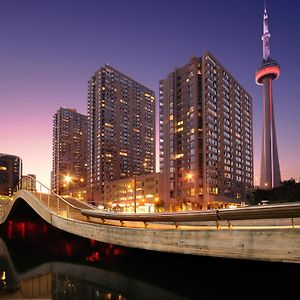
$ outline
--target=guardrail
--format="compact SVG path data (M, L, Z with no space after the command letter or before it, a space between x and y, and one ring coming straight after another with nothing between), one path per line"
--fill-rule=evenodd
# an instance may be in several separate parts
M181 212L175 213L147 213L143 214L127 213L113 213L94 210L81 210L81 212L87 219L89 222L91 217L101 219L103 224L107 220L115 220L120 221L122 227L125 221L132 221L143 222L146 228L149 222L164 222L173 223L177 229L180 222L193 223L191 222L215 221L218 228L220 225L220 221L227 221L229 228L231 225L231 221L238 220L248 220L286 218L291 219L292 227L294 224L294 218L300 217L300 203L296 203L295 203L260 206L253 206L242 208L209 210Z

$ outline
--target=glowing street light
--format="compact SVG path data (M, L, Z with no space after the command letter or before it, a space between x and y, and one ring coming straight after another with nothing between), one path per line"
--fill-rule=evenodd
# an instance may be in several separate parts
M68 184L72 181L72 177L68 174L66 175L65 175L64 179L67 184Z
M134 213L136 213L137 206L136 197L136 175L133 175L133 186L134 196L133 194L134 198Z
M186 175L188 180L191 180L193 178L193 174L191 173L187 173L187 175Z
M64 180L66 183L68 195L70 193L69 188L69 186L72 181L72 177L68 174L64 176Z

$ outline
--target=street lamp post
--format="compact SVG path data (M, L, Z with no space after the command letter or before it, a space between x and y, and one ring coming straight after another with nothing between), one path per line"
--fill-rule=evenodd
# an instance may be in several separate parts
M134 213L136 213L136 175L133 175L133 192L134 206Z
M195 186L195 180L193 180L194 178L194 174L191 170L191 172L187 173L186 178L187 176L187 182L189 185L190 192L189 195L190 193L190 198L192 203L191 204L192 209L193 209L195 202L196 204L196 200L195 197L196 199ZM193 193L194 193L192 196L191 190L192 192L192 187L193 189ZM190 209L189 207L188 209Z
M72 181L72 177L68 174L66 175L65 175L64 179L66 183L67 189L67 193L69 196L70 192L70 188L69 190L70 184Z

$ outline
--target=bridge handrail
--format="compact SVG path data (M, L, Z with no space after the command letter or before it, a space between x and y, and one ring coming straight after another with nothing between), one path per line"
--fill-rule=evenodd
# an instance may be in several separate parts
M156 222L172 222L176 223L181 222L189 222L212 221L218 222L222 220L227 221L238 220L261 219L286 218L295 218L300 217L300 202L295 203L260 206L252 206L241 208L218 209L197 211L191 211L172 213L173 212L167 213L118 213L106 212L98 210L90 210L84 209L80 212L89 219L90 217L99 218L104 222L106 220L117 220L122 222L127 221Z
M65 200L64 198L57 194L42 183L33 177L29 175L26 175L26 177L28 177L33 180L41 186L45 188L50 194L52 194L58 198L66 204L74 208L75 209L81 210L79 209L75 206L74 206ZM23 187L19 188L19 183L21 183L23 179L24 178L20 179L17 186L17 190L24 189ZM27 190L26 188L25 190Z
M259 219L263 219L286 218L295 218L300 217L300 202L296 202L294 203L287 203L267 205L257 206L251 206L234 209L220 209L218 212L218 216L219 220L238 220Z
M39 197L41 201L42 199L42 195L44 195L41 190L41 186L42 187L48 192L44 194L47 195L47 206L50 210L50 202L54 199L50 199L50 195L54 196L56 200L56 204L55 202L56 207L56 213L59 215L62 205L66 205L66 217L69 218L70 216L70 208L80 213L81 209L77 207L70 203L62 197L61 196L57 194L42 183L35 178L29 175L25 176L31 179L32 180L36 183L40 185L40 192L36 190L32 191L34 190L27 188L22 185L24 178L21 178L18 183L15 190L14 195L17 191L22 190L26 190L39 194ZM55 212L55 211L51 210L54 212Z

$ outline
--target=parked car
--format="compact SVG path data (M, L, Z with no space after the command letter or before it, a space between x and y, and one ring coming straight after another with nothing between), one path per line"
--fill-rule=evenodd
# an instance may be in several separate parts
M268 205L269 204L269 200L262 200L257 204L260 205Z

